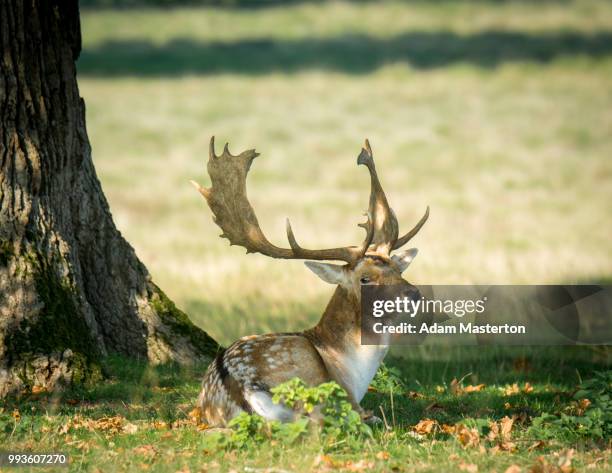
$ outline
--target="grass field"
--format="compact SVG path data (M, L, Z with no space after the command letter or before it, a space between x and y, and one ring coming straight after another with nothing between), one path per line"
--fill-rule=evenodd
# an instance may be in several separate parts
M191 178L208 185L205 169L209 137L230 142L233 152L255 147L262 153L249 174L249 195L266 235L277 244L285 245L284 221L288 215L303 246L334 246L361 242L362 230L356 226L368 203L368 174L354 162L365 137L371 140L380 176L403 229L410 227L430 204L432 217L413 243L421 250L406 277L415 284L612 282L612 2L591 0L533 2L529 1L300 2L259 9L85 10L82 15L84 49L77 65L95 164L117 224L164 291L198 323L223 345L249 333L302 330L316 322L332 290L296 261L284 262L248 254L222 240L203 200L188 183ZM237 471L320 470L372 468L384 471L504 471L514 463L524 471L561 471L569 449L577 450L571 464L579 470L609 471L610 445L593 434L556 424L535 431L532 420L545 412L578 416L574 390L597 370L609 371L609 354L563 349L421 348L390 359L411 395L371 392L364 401L368 408L383 407L393 430L378 430L357 448L340 445L325 451L320 442L306 441L290 448L276 439L242 449L209 449L206 437L189 419L203 368L150 368L112 359L106 369L113 381L56 397L42 392L11 401L3 410L0 442L18 449L53 448L70 452L74 470ZM464 422L479 430L479 445L473 448L437 431L419 438L411 428L425 417L449 424ZM486 438L486 423L515 414L514 450L497 452ZM464 385L487 385L474 393L452 393L451 381L465 376ZM506 391L513 383L519 383L519 392ZM530 449L537 440L546 437L544 444Z
M302 329L316 321L331 290L298 263L274 261L227 245L199 194L187 183L192 178L206 184L205 165L209 137L230 141L234 152L255 146L261 153L249 176L249 193L266 234L276 243L285 245L284 221L289 216L300 242L313 248L361 242L362 230L356 226L368 203L368 174L354 163L364 138L371 140L383 183L403 229L413 225L429 203L432 217L414 243L421 251L407 278L417 283L566 283L612 280L612 138L612 4L602 1L552 2L452 2L306 3L265 9L85 11L82 16L84 48L79 64L80 88L87 105L87 119L95 162L117 224L165 291L223 344L249 332Z

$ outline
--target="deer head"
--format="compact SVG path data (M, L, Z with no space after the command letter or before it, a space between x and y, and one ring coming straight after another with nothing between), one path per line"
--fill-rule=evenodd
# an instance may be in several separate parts
M248 253L256 252L273 258L292 259L304 259L306 266L325 281L342 287L359 299L361 284L408 285L401 275L417 254L417 249L398 250L416 235L429 217L429 206L421 219L410 231L400 237L397 218L388 203L377 174L370 145L367 140L357 160L358 164L366 166L371 177L371 190L366 222L358 225L365 229L366 235L361 245L316 250L304 248L298 244L288 219L286 225L289 248L279 247L269 242L261 230L255 213L247 198L246 178L252 162L259 154L252 149L235 156L230 153L227 143L220 157L215 153L214 136L210 142L207 169L212 182L212 188L205 188L191 181L206 200L214 215L213 219L223 232L220 236L229 239L230 244L244 247ZM336 260L346 263L342 265L319 262Z

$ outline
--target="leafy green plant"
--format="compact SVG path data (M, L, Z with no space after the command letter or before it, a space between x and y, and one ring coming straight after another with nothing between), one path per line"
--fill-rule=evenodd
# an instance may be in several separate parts
M402 380L401 373L396 367L388 367L386 364L382 363L370 385L370 387L377 391L384 393L389 393L400 394L406 390L405 384Z
M369 427L362 423L360 415L353 410L345 391L335 382L324 383L311 388L297 377L272 389L273 402L282 403L296 412L296 418L293 422L285 423L274 421L268 421L256 414L241 413L227 425L232 431L229 436L212 435L208 442L222 448L241 448L271 440L279 441L285 444L293 444L310 432L319 436L325 445L332 445L338 442L350 443L350 441L361 439L363 435L371 435Z
M347 393L336 382L327 382L314 387L310 387L297 377L272 389L273 397L273 402L283 404L303 414L309 414L320 423L324 435L331 436L337 439L358 435L371 433L369 427L362 423L360 415L354 410L348 399Z
M557 415L553 415L549 413L544 413L533 419L532 430L542 437L552 437L559 433L572 437L587 437L599 439L610 438L612 434L612 371L595 372L594 377L583 382L574 395L573 400L564 410Z

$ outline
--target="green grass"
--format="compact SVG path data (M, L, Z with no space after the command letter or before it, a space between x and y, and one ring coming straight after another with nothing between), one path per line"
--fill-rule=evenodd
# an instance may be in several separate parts
M612 171L610 130L612 126L612 3L581 0L568 2L467 2L303 3L260 9L85 10L82 15L84 47L78 66L94 160L116 222L165 292L223 344L247 333L304 329L316 321L332 291L297 262L274 261L227 245L200 195L187 182L193 178L206 185L205 165L209 137L230 141L235 152L255 146L261 153L249 176L249 194L266 235L276 244L286 244L284 221L289 216L300 243L313 247L358 243L363 238L357 224L368 202L368 176L354 164L364 137L371 140L382 181L403 229L410 227L430 204L431 218L414 243L421 250L407 277L413 283L568 283L612 280L612 222Z
M118 226L167 295L223 345L245 334L304 329L317 321L332 291L299 263L273 260L227 245L200 195L187 183L192 178L208 184L204 169L210 135L231 142L233 151L256 147L261 153L249 175L249 196L270 241L285 244L284 221L289 216L300 243L313 247L359 243L363 232L356 226L368 202L368 174L354 164L364 137L370 138L383 184L403 230L414 224L429 203L432 217L413 243L421 250L406 277L415 284L494 283L571 283L612 281L612 80L612 2L575 0L571 1L305 2L259 9L84 10L82 16L84 49L78 64L80 89L87 106L87 122L96 168ZM478 464L480 471L502 471L514 462L526 469L541 454L554 463L559 450L577 448L574 464L604 471L609 450L591 438L566 437L556 430L543 450L529 451L532 419L542 412L559 412L571 405L572 390L597 369L609 369L609 358L565 349L423 348L393 353L390 364L399 369L407 388L425 397L395 396L392 410L389 394L369 393L364 405L375 410L381 405L393 431L379 431L357 451L340 448L329 453L335 460L373 461L379 470L456 471L461 462ZM242 451L207 451L205 435L187 422L204 368L147 367L110 359L111 381L90 389L56 395L27 395L4 404L2 448L66 450L73 457L73 470L139 470L143 464L156 471L230 469L278 467L308 471L323 448L313 441L294 447L263 445ZM489 420L523 412L528 420L515 427L517 452L496 454L463 448L451 437L415 439L407 432L425 416L444 422ZM118 415L137 427L136 433L81 429L57 432L78 414L85 420ZM487 384L483 391L456 397L448 392L451 380L468 375L465 384ZM529 381L535 390L508 398L503 393L504 386ZM530 371L515 371L515 360L529 359ZM390 452L389 461L375 458L382 450ZM174 428L161 427L159 422L178 422ZM154 445L153 456L138 446ZM18 408L20 421L9 417Z
M110 358L104 368L110 380L97 386L57 394L40 393L9 399L0 411L0 441L4 449L23 451L60 451L69 454L73 471L200 471L254 471L249 469L274 467L297 471L323 471L331 465L348 467L362 460L379 471L454 471L462 464L475 464L483 471L503 471L512 464L527 468L537 463L537 457L542 456L550 463L557 464L559 453L571 448L577 450L571 465L580 471L590 464L589 471L609 471L610 443L588 434L580 435L552 426L535 431L532 421L543 413L570 412L576 404L572 397L578 385L593 376L595 370L607 369L610 360L588 351L552 348L542 349L457 348L442 356L436 351L422 347L404 358L393 357L388 361L405 387L389 393L382 388L367 394L363 404L386 419L391 429L375 428L372 438L332 445L307 437L292 445L285 445L278 439L248 444L242 449L217 449L211 441L210 431L200 430L190 417L204 367L161 366L156 368L116 358ZM440 425L461 423L480 429L480 446L464 448L457 439L439 432L421 437L412 434L413 426L423 419L436 420ZM486 442L486 429L490 422L506 416L516 417L511 439L516 447L514 451L494 453L494 443ZM457 395L450 388L452 378L463 379L463 385L486 384L482 391ZM520 389L515 393L506 393L505 389L516 382ZM327 455L321 465L313 467L320 455ZM541 438L546 441L536 449L529 450ZM525 383L531 383L533 390L524 390Z

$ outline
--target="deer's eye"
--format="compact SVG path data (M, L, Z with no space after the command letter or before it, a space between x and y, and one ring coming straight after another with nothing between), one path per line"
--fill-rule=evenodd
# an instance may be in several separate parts
M362 284L366 284L370 283L371 279L367 276L362 276L360 279L360 283Z

